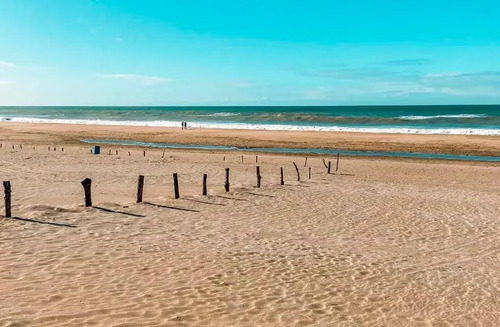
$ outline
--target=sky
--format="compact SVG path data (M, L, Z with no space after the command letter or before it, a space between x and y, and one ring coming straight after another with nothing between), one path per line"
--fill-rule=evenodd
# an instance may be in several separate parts
M0 0L0 105L117 105L121 106L234 105L310 105L453 104L500 104L500 1L428 0L366 0L322 1L268 0L264 1L206 0Z

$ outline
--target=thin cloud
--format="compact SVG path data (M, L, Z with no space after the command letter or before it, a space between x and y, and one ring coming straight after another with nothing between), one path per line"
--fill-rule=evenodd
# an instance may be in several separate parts
M136 74L96 74L94 75L100 78L107 79L123 80L134 81L138 82L144 85L155 85L159 84L173 81L172 79L161 77Z
M0 61L0 67L16 67L16 64L12 63L13 62L4 61Z
M390 79L413 78L416 76L416 72L402 72L383 69L375 68L347 68L343 69L330 69L315 71L305 72L301 72L302 75L313 77L318 77L338 79L351 80L371 80Z
M412 58L412 59L392 60L387 61L383 62L384 65L395 66L420 66L430 64L432 63L432 60L423 58Z

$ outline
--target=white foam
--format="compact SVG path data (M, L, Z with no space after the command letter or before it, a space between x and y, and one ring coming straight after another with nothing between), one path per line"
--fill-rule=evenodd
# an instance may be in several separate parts
M486 115L482 114L456 114L454 115L442 115L422 116L417 115L407 116L402 116L398 117L399 119L406 120L423 120L441 118L479 118L486 117Z
M329 126L318 126L274 124L256 124L234 123L206 123L188 122L189 128L237 129L264 130L289 131L314 131L337 132L383 133L412 134L438 134L461 135L500 135L500 129L475 129L453 128L406 128L402 127L380 128ZM181 121L114 121L110 120L50 119L19 117L0 117L1 121L25 123L75 124L86 125L125 126L162 127L173 127L180 128Z

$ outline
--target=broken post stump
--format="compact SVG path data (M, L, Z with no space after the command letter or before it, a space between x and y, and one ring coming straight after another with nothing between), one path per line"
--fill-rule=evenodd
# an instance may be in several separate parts
M229 192L230 188L229 177L230 173L230 169L228 168L225 169L226 174L225 183L225 188L226 192Z
M85 178L81 183L84 189L85 197L85 207L90 207L92 206L91 193L91 188L92 180L89 178Z
M258 166L256 167L257 183L257 188L260 188L261 186L261 180L262 178L260 174L260 166Z
M174 197L175 199L179 199L180 198L179 191L178 174L176 173L173 174L174 188Z
M207 174L203 174L203 182L202 195L206 196L207 194Z
M11 186L10 181L3 181L4 190L5 208L5 217L11 217Z
M296 170L297 176L297 181L300 181L300 173L298 167L294 161L293 164Z
M136 203L141 203L143 200L143 194L144 180L144 176L139 174L138 181L137 198Z

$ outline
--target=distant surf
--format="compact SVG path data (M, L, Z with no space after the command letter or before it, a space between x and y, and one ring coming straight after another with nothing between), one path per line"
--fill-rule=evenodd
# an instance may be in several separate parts
M190 128L248 129L269 130L325 131L344 132L383 133L478 135L500 135L500 106L470 106L362 106L298 107L0 107L0 120L10 122L103 125L145 126L160 127L180 127L181 121L187 121Z

